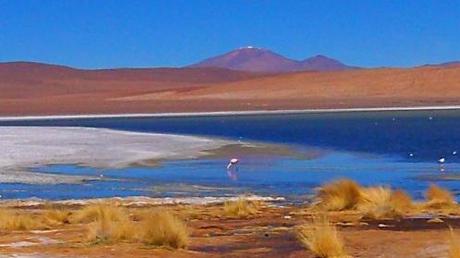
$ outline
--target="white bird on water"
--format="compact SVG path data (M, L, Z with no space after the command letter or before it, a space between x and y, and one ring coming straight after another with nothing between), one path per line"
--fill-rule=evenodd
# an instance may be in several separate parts
M445 163L446 159L443 157L442 157L437 161L442 164L443 163Z
M237 164L239 161L238 159L234 158L233 159L232 158L227 166L227 169L229 169L233 166Z

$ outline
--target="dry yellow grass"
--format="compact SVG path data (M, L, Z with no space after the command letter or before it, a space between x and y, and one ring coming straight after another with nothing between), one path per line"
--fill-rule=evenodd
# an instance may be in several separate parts
M316 196L316 207L329 211L334 211L355 210L363 214L364 217L375 219L393 218L403 216L401 215L414 209L411 198L404 192L400 190L393 192L390 188L378 186L376 187L363 187L351 180L342 179L327 184L320 188Z
M448 252L449 258L460 258L460 240L451 227L449 228L450 232L448 242Z
M79 215L80 221L93 221L88 224L88 231L87 240L96 243L114 243L122 241L131 242L140 242L147 245L168 247L173 248L186 248L188 244L189 235L187 227L182 220L178 217L167 211L155 209L147 209L137 212L134 216L130 217L127 210L118 207L107 205L101 205L84 208Z
M134 238L137 230L133 222L129 219L129 215L126 209L113 205L104 203L106 204L100 204L90 205L77 212L75 216L74 221L82 223L89 223L88 233L87 237L89 241L93 241L98 243L103 242L116 242L124 240L130 240Z
M180 219L169 212L165 211L156 211L151 214L140 223L140 229L139 233L140 239L143 243L150 245L157 246L162 246L174 248L187 248L189 241L189 234L187 226Z
M401 190L395 190L397 191L393 191L390 198L390 202L393 207L397 210L401 212L407 212L413 210L414 206L412 199L405 191Z
M450 208L456 206L456 202L453 194L449 191L433 184L429 187L429 188L426 193L426 199L427 201L425 206L428 208L435 209Z
M114 221L109 219L105 217L101 217L100 219L96 221L89 224L87 239L92 242L99 243L103 243L108 242L112 243L122 241L134 241L139 229L135 224L135 223L129 220L119 221Z
M250 201L241 197L237 199L239 200L233 201L226 201L224 204L224 213L226 216L233 217L243 218L256 214L258 209L258 205L256 202Z
M313 219L312 223L306 224L299 227L297 231L297 236L299 240L305 247L311 251L318 257L325 258L329 258L333 257L337 258L342 257L351 257L346 254L343 241L339 235L335 226L331 224L329 220L324 216Z
M20 212L10 209L0 209L0 230L5 230L9 231L14 230L23 230L42 229L47 227L43 223L32 214L24 212Z
M365 217L373 219L390 219L402 216L402 212L394 206L395 202L392 202L392 191L390 188L380 187L371 187L367 188L364 188L361 190L362 194L361 193L362 198L360 202L357 206L357 208Z
M70 217L72 214L69 210L59 209L52 209L50 210L46 210L43 214L43 219L47 225L53 226L56 225L60 225L70 223Z
M316 199L318 207L326 210L335 211L339 211L343 210L354 209L359 202L361 201L362 197L361 192L361 188L356 182L349 180L345 179L341 179L327 184L321 187L317 194Z
M103 218L104 220L117 221L125 220L128 215L127 210L123 208L105 203L101 203L99 204L92 204L84 207L83 209L79 210L70 218L73 223L88 223L97 221Z

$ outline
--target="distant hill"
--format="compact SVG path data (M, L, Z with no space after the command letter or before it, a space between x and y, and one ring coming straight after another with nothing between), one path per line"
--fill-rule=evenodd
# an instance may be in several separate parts
M357 68L346 65L337 60L321 55L314 56L300 61L287 58L268 49L252 47L243 47L219 56L209 58L195 64L191 65L187 67L217 67L235 70L258 72L264 72L277 73L303 71L339 71Z
M9 62L0 64L0 102L5 105L4 111L16 105L26 108L32 104L24 105L19 101L39 100L45 103L34 109L38 110L52 104L53 98L67 104L77 100L81 102L91 101L91 105L95 105L102 100L101 95L105 98L123 96L130 94L159 91L167 89L175 89L186 90L191 88L236 81L246 80L260 77L265 75L241 71L237 71L220 68L127 68L86 70L57 65L29 62Z
M287 66L321 67L322 72L291 70L296 72L265 73L234 70L216 67L154 68L131 68L84 70L64 66L25 62L0 63L0 115L45 115L70 114L176 112L287 109L410 106L451 105L460 105L460 66L453 63L411 68L341 69L339 64L331 62L327 57L319 56L302 61L292 62L282 57L258 51L263 56L263 60L280 60ZM270 71L281 71L279 67L272 65ZM327 72L335 69L343 70L331 73Z
M424 67L446 67L444 68L451 67L455 67L460 66L460 61L450 61L452 62L447 62L436 64L428 64L421 66Z
M66 66L49 64L32 62L8 62L4 63L0 63L0 83L6 80L12 81L35 80L42 81L45 79L63 79L67 80L74 79L99 80L115 80L148 81L179 82L194 83L210 83L234 81L248 79L263 76L263 74L258 74L242 71L235 71L217 67L203 68L127 68L101 69L77 69Z

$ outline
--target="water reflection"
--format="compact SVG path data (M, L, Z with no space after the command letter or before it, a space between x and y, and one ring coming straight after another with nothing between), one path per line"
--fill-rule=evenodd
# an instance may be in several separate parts
M238 173L237 175L238 170L238 166L239 160L234 158L235 159L231 159L227 166L227 174L230 179L234 181L238 180Z

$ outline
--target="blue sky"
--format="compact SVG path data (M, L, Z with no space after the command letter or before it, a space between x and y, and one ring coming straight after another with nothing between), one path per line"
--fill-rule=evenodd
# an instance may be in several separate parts
M324 54L338 59L348 64L368 67L385 66L406 66L460 60L460 2L456 0L380 0L357 1L349 0L307 0L303 1L235 0L166 0L162 1L82 0L0 0L0 62L22 60L61 64L84 68L182 66L243 46L251 45L268 48L290 58L301 59L318 54Z

